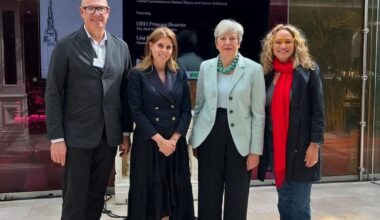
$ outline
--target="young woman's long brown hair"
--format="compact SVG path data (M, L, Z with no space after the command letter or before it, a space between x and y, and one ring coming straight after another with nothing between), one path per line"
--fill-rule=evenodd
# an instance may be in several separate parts
M166 37L170 39L173 45L173 49L172 54L170 58L167 62L167 66L172 72L176 72L178 68L177 60L178 52L178 47L175 33L170 29L166 27L158 27L150 34L145 45L144 54L144 56L142 60L139 64L137 64L136 68L140 70L145 70L152 67L153 65L153 58L149 45L149 43L154 43L161 39Z

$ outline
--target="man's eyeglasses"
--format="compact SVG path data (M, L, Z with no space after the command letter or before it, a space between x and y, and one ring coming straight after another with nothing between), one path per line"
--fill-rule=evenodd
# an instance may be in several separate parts
M110 8L106 6L100 6L96 7L92 6L84 6L86 7L82 7L85 9L86 13L90 14L94 14L96 10L99 14L104 14L108 13Z

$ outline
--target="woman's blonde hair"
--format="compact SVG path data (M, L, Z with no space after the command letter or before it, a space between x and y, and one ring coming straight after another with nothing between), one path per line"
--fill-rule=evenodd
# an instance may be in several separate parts
M176 72L178 68L178 65L176 61L177 60L178 52L178 47L175 33L170 29L166 27L158 27L149 35L147 41L145 45L144 54L144 56L142 60L139 64L137 64L136 68L140 70L147 70L147 69L152 67L153 65L153 58L152 53L150 49L150 43L155 43L159 40L166 37L170 39L173 45L173 48L172 53L170 58L167 62L167 66L172 72Z
M296 67L299 65L306 69L316 69L316 64L312 59L308 49L306 39L303 34L301 30L292 25L288 24L287 25L279 24L270 31L262 41L262 51L260 55L260 60L265 74L269 73L273 69L272 65L274 56L273 49L273 45L274 39L278 31L282 30L286 30L293 36L294 40L294 52L292 56L293 66Z

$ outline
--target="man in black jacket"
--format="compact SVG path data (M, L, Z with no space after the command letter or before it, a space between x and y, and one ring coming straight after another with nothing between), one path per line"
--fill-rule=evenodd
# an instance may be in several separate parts
M63 202L62 219L74 220L93 219L100 219L101 214L104 203L104 196L118 144L122 153L128 152L130 145L129 133L132 129L132 123L130 119L126 95L126 85L127 73L131 67L128 45L123 41L107 32L105 28L110 11L107 0L82 0L80 11L84 24L80 29L58 42L52 54L50 62L45 96L47 120L48 138L52 141L51 150L51 159L65 167L63 190Z

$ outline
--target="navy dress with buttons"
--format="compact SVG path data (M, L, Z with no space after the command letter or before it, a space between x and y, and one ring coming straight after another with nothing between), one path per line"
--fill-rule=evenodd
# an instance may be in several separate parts
M185 71L179 69L176 74L167 70L165 83L161 81L156 70L152 67L147 70L143 71L136 69L132 69L128 76L128 100L131 112L132 118L136 126L133 135L133 142L131 151L130 174L130 189L128 199L128 219L133 220L157 220L169 215L171 220L182 220L193 219L194 215L193 200L190 178L189 162L187 142L185 137L191 120L191 105L189 89ZM161 134L164 138L169 139L175 131L180 133L182 137L178 140L175 152L167 157L159 151L157 144L150 138L157 133Z

